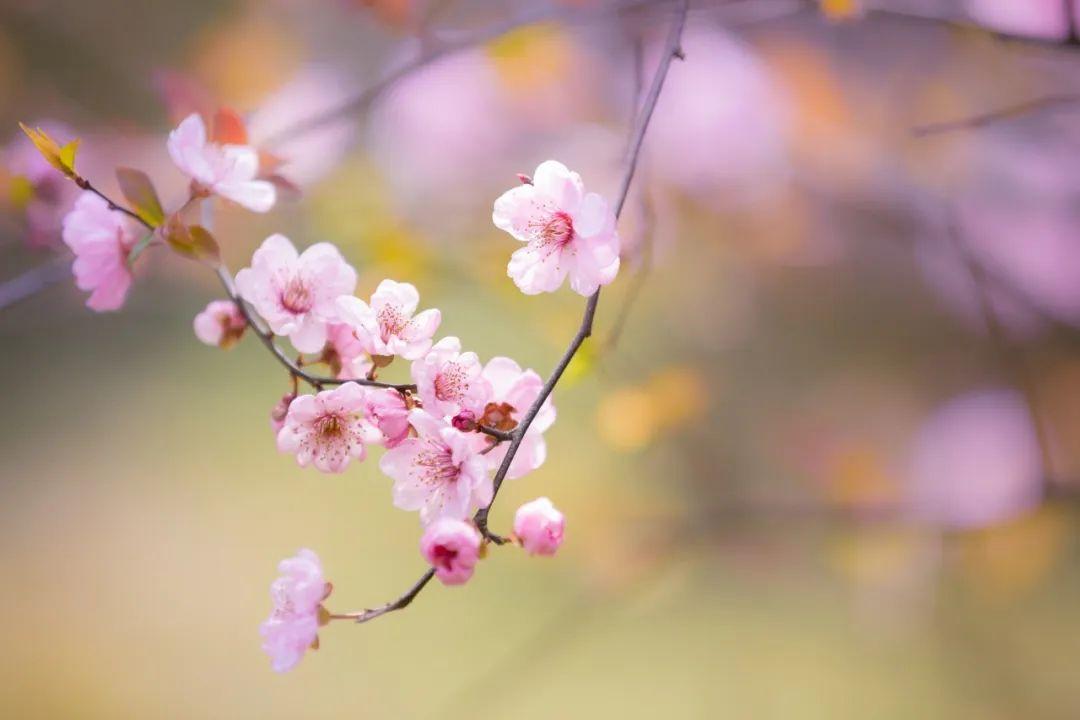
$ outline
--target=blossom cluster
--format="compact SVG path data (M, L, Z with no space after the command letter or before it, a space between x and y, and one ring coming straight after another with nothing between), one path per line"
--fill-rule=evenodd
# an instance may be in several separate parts
M119 169L116 174L129 207L120 207L75 171L76 140L62 147L43 131L24 128L47 162L84 190L63 221L63 240L75 255L73 270L79 288L91 292L87 305L98 312L121 308L134 281L133 268L145 247L159 243L216 269L230 297L212 301L193 320L194 334L204 344L226 348L238 342L250 327L282 359L275 338L286 338L301 355L291 371L294 388L272 408L271 423L278 450L324 473L341 473L376 447L385 448L378 466L392 481L392 504L403 510L417 512L422 529L419 549L433 576L448 586L469 581L488 541L504 542L472 518L492 504L498 480L519 478L542 466L547 454L544 435L557 415L542 376L506 356L483 361L452 334L437 338L443 319L439 309L421 309L420 294L413 284L385 278L367 298L356 297L358 274L334 245L320 241L300 251L281 233L268 236L234 278L226 272L209 229L186 222L186 210L215 196L261 214L270 210L278 199L274 170L280 161L248 143L243 121L234 112L220 111L209 123L197 113L185 119L169 136L167 146L174 163L190 180L190 196L182 208L166 214L148 177L137 170ZM568 280L572 290L587 296L613 280L619 268L619 244L614 215L601 195L586 192L579 174L552 160L494 201L493 223L524 244L510 259L507 273L525 294L555 291ZM307 649L318 646L318 628L336 617L322 606L331 590L315 552L304 550L279 565L281 576L272 584L273 612L261 628L266 652L279 672L293 668ZM519 508L510 540L534 555L553 555L563 540L564 518L545 497ZM396 361L407 365L411 383L387 383L376 378ZM300 367L327 366L331 376L310 376ZM300 377L313 386L313 394L299 394Z

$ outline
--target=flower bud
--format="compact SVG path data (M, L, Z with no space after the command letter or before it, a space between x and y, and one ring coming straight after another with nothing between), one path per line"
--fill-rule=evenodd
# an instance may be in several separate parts
M470 523L451 518L441 518L427 527L420 541L421 554L435 570L436 577L445 585L456 585L463 584L471 578L475 565L478 560L482 539L480 533Z
M514 532L524 548L529 554L550 556L555 554L563 540L565 521L564 515L556 509L548 498L542 497L522 505L516 512L513 526Z
M463 432L471 432L475 430L477 426L475 413L469 410L463 410L451 419L451 423L454 428Z

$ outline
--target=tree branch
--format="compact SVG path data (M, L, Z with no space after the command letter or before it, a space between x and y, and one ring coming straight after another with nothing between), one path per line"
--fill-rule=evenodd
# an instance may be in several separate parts
M71 275L70 269L72 258L67 255L58 255L0 284L0 309L6 308L36 294Z
M1080 93L1062 93L1044 96L965 118L926 124L913 128L910 133L917 138L963 130L974 130L1006 121L1042 110L1061 108L1080 104Z

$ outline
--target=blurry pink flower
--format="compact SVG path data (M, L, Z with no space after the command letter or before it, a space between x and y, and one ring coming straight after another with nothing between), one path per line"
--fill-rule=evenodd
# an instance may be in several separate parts
M530 555L554 555L562 543L565 525L564 515L556 509L548 498L542 497L523 505L516 511L513 527L514 533L521 541L523 547Z
M598 193L586 193L580 176L556 161L548 160L538 166L530 184L523 184L506 192L494 202L493 224L527 245L512 254L507 273L525 294L556 291L569 275L572 290L587 297L600 287L614 281L619 269L620 240L615 228L615 216L605 200Z
M380 462L380 469L395 481L393 489L394 505L404 510L419 510L421 521L425 526L442 517L464 519L473 510L490 503L492 496L492 483L487 471L485 459L473 447L470 436L457 431L442 420L419 408L410 411L409 420L418 433L418 437L409 437L383 455Z
M275 334L288 336L299 352L317 352L323 349L327 338L327 324L336 319L336 298L354 292L357 274L346 262L335 247L328 243L318 243L309 247L299 257L291 242L282 235L276 234L267 238L253 256L251 267L240 270L236 277L236 284L241 296L253 305Z
M175 164L187 175L205 189L255 212L268 212L276 201L276 187L268 181L259 179L259 152L251 145L216 144L208 141L206 126L201 116L195 112L181 122L179 126L171 132L168 141L168 150Z
M1075 11L1080 18L1080 0L1024 0L1020 2L1004 0L965 0L966 9L974 21L996 31L1018 35L1051 39L1065 39L1069 33L1069 20L1067 4L1072 1Z
M92 193L86 191L78 199L73 210L63 220L63 240L76 256L73 266L77 286L83 291L92 291L86 305L98 312L118 309L122 306L133 279L127 260L128 254L138 240L133 224L121 213L110 210L106 202Z
M320 559L312 550L301 549L296 556L281 561L277 569L281 575L271 584L272 611L268 619L261 624L260 633L264 639L262 649L271 657L273 669L277 672L286 672L299 663L308 648L317 647L321 603L329 594L331 587L324 579Z
M318 470L328 473L342 473L353 459L363 460L366 455L366 445L380 441L378 430L363 415L365 404L365 389L355 383L346 383L335 389L320 392L316 395L302 395L293 400L289 406L284 426L277 435L278 451L295 454L299 465L304 468L313 463Z
M27 233L26 242L33 247L56 245L60 239L64 214L69 210L80 192L76 185L55 170L21 131L8 146L0 151L0 159L7 176L7 199L14 207L14 211L23 213ZM43 128L52 138L65 139L74 137L72 130L61 123L45 120L31 125ZM6 174L0 170L0 178Z
M1006 521L1040 503L1043 471L1037 439L1026 403L1018 393L1010 390L993 390L966 394L953 399L936 409L919 430L911 454L911 499L914 510L925 519L950 528L977 528Z
M476 528L464 521L452 518L441 518L427 527L420 541L421 554L435 570L436 577L445 585L458 585L466 583L472 576L477 562L482 538Z
M230 300L216 300L210 302L203 311L194 318L193 325L196 337L205 344L224 348L229 347L238 341L242 336L247 326L246 320L235 303Z
M512 359L504 357L494 357L485 366L481 376L491 385L491 398L477 422L487 426L509 431L520 423L528 409L537 398L543 385L543 379L533 370L524 370ZM549 395L532 422L508 470L507 477L511 479L519 478L541 466L546 458L546 444L542 434L555 422L556 412ZM507 451L507 446L504 442L486 455L490 466L496 468L501 464Z
M394 448L408 437L411 426L409 422L409 409L402 395L397 390L372 388L367 393L365 411L366 417L379 429L383 437L382 443L388 448Z
M420 295L414 285L385 279L379 285L368 304L351 295L342 296L336 301L340 318L352 326L365 351L374 356L400 356L407 360L415 360L424 356L431 347L433 336L441 321L441 312L434 308L415 314Z
M411 373L424 407L428 412L438 416L453 416L464 409L481 410L490 395L490 384L481 377L482 367L476 354L472 352L461 353L461 344L457 337L449 336L436 343L424 358L413 362Z
M339 379L361 379L366 377L373 367L373 363L350 325L343 323L329 323L327 331L327 343L323 350L323 358L329 365L334 376Z

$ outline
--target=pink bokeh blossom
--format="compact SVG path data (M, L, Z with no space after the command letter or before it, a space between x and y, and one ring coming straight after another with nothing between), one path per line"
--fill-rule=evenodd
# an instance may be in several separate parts
M433 336L441 321L441 312L435 308L416 313L420 295L414 285L386 279L379 284L369 304L351 295L338 298L337 304L340 318L351 325L363 349L372 356L400 356L407 360L415 360L424 356L431 347Z
M297 665L306 651L317 644L321 604L330 592L330 585L325 581L319 557L310 549L301 549L296 556L282 560L278 567L280 575L271 585L271 595L273 606L270 616L260 625L260 633L264 639L262 649L270 656L275 672L286 672Z
M565 523L565 517L545 496L522 505L516 512L513 527L514 533L521 542L523 547L529 554L549 556L554 555L563 542Z
M333 245L324 242L312 245L299 255L291 242L284 235L276 234L267 238L253 256L251 267L240 270L236 277L236 284L241 296L253 305L275 334L289 337L296 349L302 352L319 352L327 341L328 324L336 319L337 311L335 302L340 295L352 294L356 284L356 274Z
M193 326L196 337L206 345L226 348L236 343L242 336L247 326L246 320L235 303L230 300L216 300L210 302L203 311L194 317Z
M259 179L259 151L250 145L219 144L208 141L205 122L199 114L193 113L181 122L177 128L170 133L167 144L170 155L179 169L205 189L255 212L267 212L274 206L277 194L275 187L270 181Z
M423 359L414 361L411 368L412 376L425 409L432 414L442 416L454 416L464 409L480 411L490 395L490 385L482 376L482 365L474 352L462 352L458 337L449 336L436 343Z
M966 9L974 21L995 31L1024 36L1051 39L1065 39L1069 34L1069 14L1068 3L1072 2L1074 15L1080 18L1080 0L965 0Z
M527 411L538 396L543 385L543 379L533 370L523 370L514 360L504 357L494 357L484 366L482 377L491 387L490 399L477 421L481 424L503 430L511 430L519 424ZM507 477L511 479L519 478L541 466L546 458L546 445L543 434L555 421L556 411L549 395L530 426L508 470ZM507 445L503 442L486 455L490 466L496 468L502 463L507 451Z
M364 415L365 401L365 389L356 383L346 383L337 388L320 392L316 395L302 395L293 400L289 406L284 425L277 435L277 447L282 452L295 454L298 463L302 468L312 464L319 470L328 473L342 473L353 459L363 460L366 455L366 446L382 439L380 433Z
M410 412L409 419L419 436L407 438L396 447L386 452L379 463L382 471L394 480L393 494L394 506L404 510L419 510L420 522L426 526L442 517L465 519L471 511L490 503L492 496L492 482L488 474L485 459L475 448L469 436L453 428L444 421L419 408Z
M465 583L472 577L475 566L479 559L479 552L482 538L476 528L467 522L452 518L441 518L426 528L420 541L421 554L435 570L436 577L445 585L460 585Z
M99 312L119 309L123 305L133 280L132 271L128 264L128 254L139 240L133 223L120 213L109 209L108 204L94 193L84 192L77 200L74 208L63 220L63 240L76 256L73 265L73 272L79 289L92 292L86 303L91 309Z
M549 160L540 164L533 175L531 184L522 184L506 192L495 201L493 215L495 225L526 245L512 254L507 273L526 295L556 291L569 276L571 289L587 297L615 279L620 265L620 240L615 228L614 212L598 193L586 193L581 177L557 161Z

